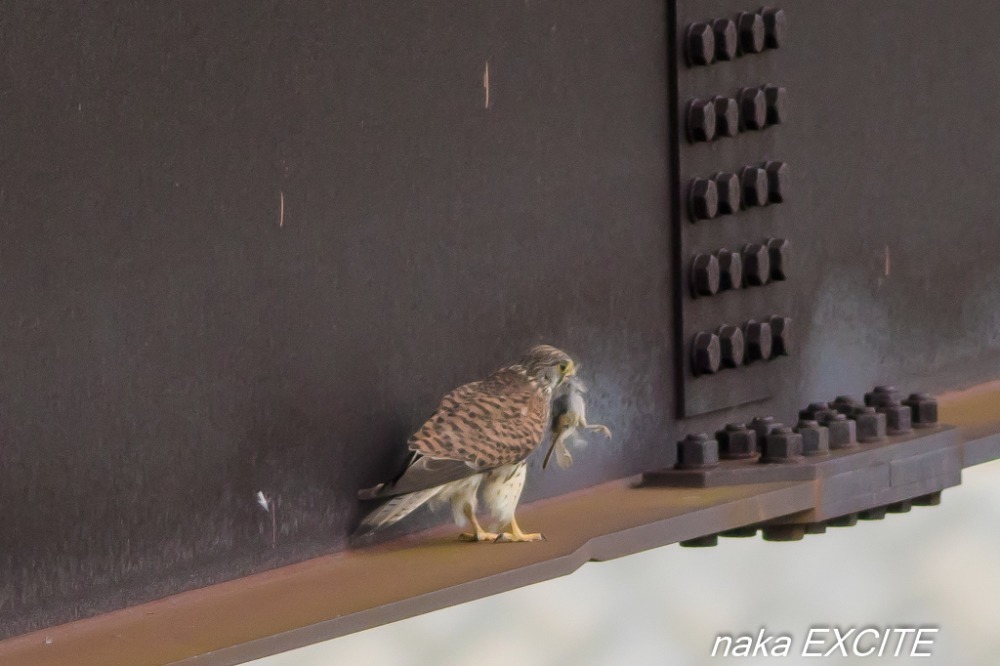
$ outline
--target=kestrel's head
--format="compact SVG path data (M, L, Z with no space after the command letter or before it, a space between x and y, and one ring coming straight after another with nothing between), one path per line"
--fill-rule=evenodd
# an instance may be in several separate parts
M521 360L520 364L528 375L532 377L544 388L551 390L556 388L568 378L575 375L576 367L572 359L564 352L554 347L547 345L538 345L530 350Z

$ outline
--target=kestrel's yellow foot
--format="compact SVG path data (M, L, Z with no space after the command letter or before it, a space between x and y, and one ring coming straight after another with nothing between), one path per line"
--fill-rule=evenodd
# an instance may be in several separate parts
M510 525L511 531L500 534L496 539L496 542L525 542L542 541L547 540L542 533L523 533L514 519L512 519Z
M459 540L467 542L478 542L495 541L500 538L501 535L494 533L482 530L472 533L463 533L459 535Z

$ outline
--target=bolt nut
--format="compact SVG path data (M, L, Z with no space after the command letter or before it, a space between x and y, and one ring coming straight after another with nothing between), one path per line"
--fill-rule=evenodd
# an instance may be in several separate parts
M759 322L751 320L745 324L745 337L747 345L748 354L748 362L764 360L770 359L772 355L772 336L769 324L765 322Z
M785 13L782 9L765 7L760 12L764 22L765 28L765 47L769 49L777 49L784 43L786 30L786 17Z
M853 413L854 409L860 406L860 403L851 396L847 395L841 395L836 397L831 405L831 407L840 413L849 416Z
M753 286L761 286L767 283L770 277L770 261L768 249L760 244L753 243L745 246L742 251L742 255L744 274L747 284Z
M714 34L715 46L715 59L718 61L729 61L736 57L738 50L738 33L736 23L730 19L717 19L712 24Z
M736 99L727 97L717 96L712 99L715 110L715 128L717 137L736 137L739 131L740 116L739 111L739 105Z
M680 469L704 469L716 466L719 462L719 453L718 442L704 433L690 434L678 443L678 461L676 467Z
M938 409L936 399L931 395L927 393L912 393L907 400L902 403L910 407L913 427L920 428L934 427L938 421Z
M755 431L757 442L762 443L767 435L775 428L782 427L781 423L776 422L774 418L769 415L764 417L754 417L748 426L750 430Z
M698 254L692 264L691 284L694 296L710 296L718 293L720 286L720 266L717 258L711 254Z
M720 270L720 290L724 290L741 289L743 281L743 275L742 258L740 254L723 248L718 251L717 254Z
M824 402L815 402L809 404L806 408L799 411L799 416L800 420L811 420L819 422L827 416L836 412L831 409L828 403ZM774 327L772 323L772 332L774 331Z
M767 205L769 201L769 186L767 173L764 169L757 167L750 166L745 167L741 170L740 177L742 188L742 199L744 207L761 206Z
M718 335L720 342L722 361L722 366L728 368L736 368L744 364L744 339L742 331L739 327L729 325L725 325L719 328Z
M715 104L710 100L695 99L688 104L686 117L687 133L688 140L693 143L698 142L709 142L715 138L716 130L716 117Z
M764 439L763 455L760 461L766 463L781 463L798 462L802 459L803 443L803 437L791 428L785 427L780 427L772 430Z
M772 336L772 352L774 356L786 356L790 354L791 346L791 318L775 315L768 318Z
M872 391L864 395L864 402L865 406L878 408L888 404L894 401L899 401L900 395L894 386L881 385L875 387Z
M764 50L766 35L766 26L763 18L760 14L747 12L739 15L737 19L740 46L742 53L747 54L759 53Z
M721 350L719 337L713 333L701 332L695 336L693 347L693 371L695 375L712 374L718 372L721 366Z
M849 417L857 423L857 437L859 442L864 443L872 443L881 441L886 439L887 429L887 422L885 414L878 413L873 407L857 407Z
M912 428L911 424L912 418L910 406L903 405L897 401L891 401L877 408L877 411L885 415L886 419L887 435L896 436L912 433Z
M795 430L802 436L802 451L804 456L817 456L828 455L830 450L829 437L829 430L825 427L813 420L800 420Z
M790 261L790 244L788 240L784 239L772 238L767 241L767 246L769 258L770 279L776 281L782 281L787 279L788 270Z
M769 84L762 87L764 93L766 110L766 126L778 125L787 120L787 105L786 101L787 95L786 88Z
M687 28L685 50L688 66L708 65L713 62L716 48L713 28L706 23L699 22L692 24Z
M732 423L726 425L724 429L717 432L716 437L719 444L720 456L725 459L750 459L758 456L757 435L755 431L748 428L743 424Z
M719 215L726 214L731 214L737 212L741 206L741 186L739 177L736 174L720 172L715 174L712 178L716 185L718 201L717 212Z
M715 181L708 179L696 178L691 183L689 190L689 207L692 220L707 220L716 217L718 210L718 193Z
M740 106L740 112L741 128L747 130L759 130L765 127L767 120L767 102L765 94L760 88L744 88L739 93L738 98Z
M845 415L840 413L833 412L825 415L819 422L827 428L829 432L829 445L832 450L839 450L855 448L858 446L856 425L855 421L851 420Z
M768 200L772 203L784 203L788 188L787 184L789 168L785 162L777 161L768 161L764 165L768 181Z

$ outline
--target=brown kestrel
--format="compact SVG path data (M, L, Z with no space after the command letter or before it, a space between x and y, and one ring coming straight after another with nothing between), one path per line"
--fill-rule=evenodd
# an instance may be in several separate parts
M543 539L542 535L523 533L515 520L515 510L525 483L527 457L541 442L549 425L553 390L575 374L575 364L567 354L551 346L543 345L535 347L516 364L500 369L483 380L463 385L446 395L433 415L409 440L408 447L413 452L405 469L396 479L359 492L360 499L389 499L386 503L367 516L356 532L363 537L399 521L427 502L434 504L449 503L458 525L470 524L473 531L461 537L471 541L533 541ZM476 517L478 492L481 486L486 506L500 526L509 526L509 531L498 534L484 530Z

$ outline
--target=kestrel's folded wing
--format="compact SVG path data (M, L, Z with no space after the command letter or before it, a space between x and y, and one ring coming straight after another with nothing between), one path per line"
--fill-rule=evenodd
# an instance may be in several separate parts
M471 473L524 459L540 444L548 424L550 402L548 397L529 376L515 369L504 368L482 381L463 385L445 396L436 412L409 440L410 449L431 458L461 461L472 465Z
M404 472L396 479L359 492L359 499L368 500L394 496L428 489L468 477L479 472L474 465L458 460L432 458L415 452Z

